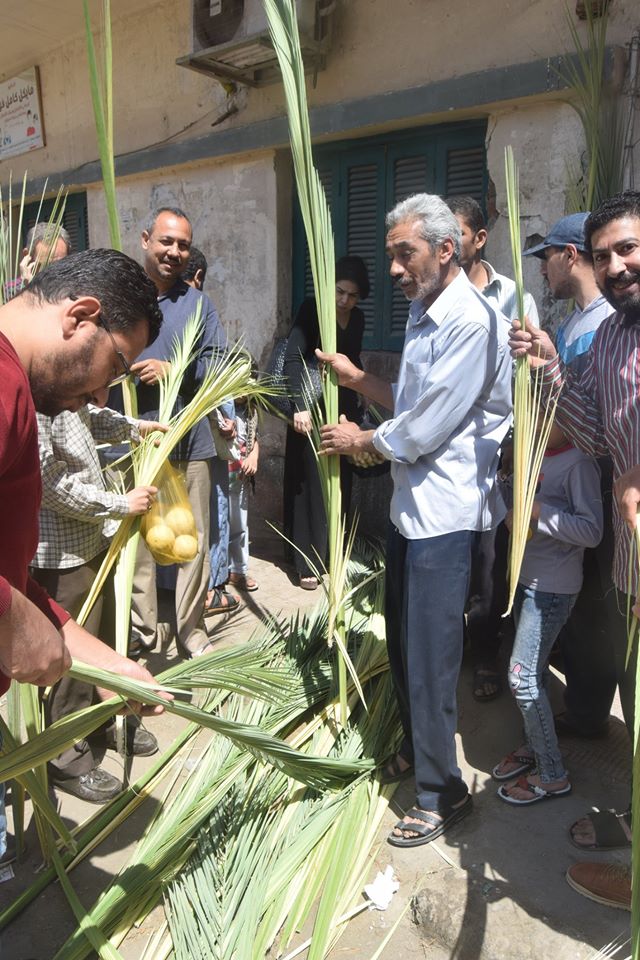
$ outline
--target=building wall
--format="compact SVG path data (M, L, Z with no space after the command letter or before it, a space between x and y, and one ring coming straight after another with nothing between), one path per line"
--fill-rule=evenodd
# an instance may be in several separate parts
M506 0L496 3L461 0L453 6L446 0L395 0L338 0L333 20L333 40L324 70L318 73L315 87L308 92L312 107L395 91L561 54L571 46L564 5L556 0ZM283 88L279 84L229 95L213 80L174 64L177 57L190 53L190 3L161 0L126 16L127 0L113 0L113 18L115 137L116 153L137 150L162 141L177 142L216 130L230 129L283 114ZM32 153L27 162L31 177L78 166L96 157L81 16L77 18L77 34L39 58L48 147ZM608 43L625 45L639 25L635 0L613 0ZM0 37L0 60L4 77L32 63L16 56ZM47 18L56 18L55 5L37 5L40 29L46 33ZM6 164L0 164L0 180L6 179ZM501 96L510 98L509 88Z

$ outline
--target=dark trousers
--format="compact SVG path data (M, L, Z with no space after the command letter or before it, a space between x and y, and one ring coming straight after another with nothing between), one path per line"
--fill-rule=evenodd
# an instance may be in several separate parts
M508 561L509 533L503 522L493 529L479 533L472 549L471 578L466 621L466 630L471 658L475 667L485 666L492 667L498 655L501 639L501 632L504 622L503 616L507 607L508 591L507 577Z
M289 428L287 432L285 458L283 515L285 536L297 547L291 555L287 549L287 558L292 560L299 575L304 578L315 575L310 563L321 571L326 560L328 531L320 477L315 453L308 437ZM346 515L349 510L352 487L352 473L350 465L344 458L340 458L341 474L342 509Z
M456 758L457 697L456 693L463 648L463 619L469 584L472 546L479 535L468 530L420 540L407 540L391 524L387 544L386 589L386 620L388 653L405 738L401 752L404 757L414 762L418 807L445 812L452 805L462 800L467 792Z
M610 593L616 594L611 579L614 544L612 516L612 470L610 462L600 460L604 524L604 531L601 543L594 549L586 550L583 563L584 577L582 588L570 617L559 638L566 684L564 699L569 721L582 733L589 735L604 727L609 715L618 680L612 638L611 605L606 601Z
M614 589L608 593L606 598L616 674L624 720L632 745L634 733L635 691L636 668L638 651L638 636L636 635L628 666L625 666L628 646L627 605L629 599L627 595ZM634 604L635 597L629 601Z
M73 618L77 616L97 574L105 554L104 551L83 566L62 570L33 568L31 572L35 578L60 605L70 613ZM45 721L46 725L97 702L95 686L64 676L51 690L45 704ZM49 763L49 767L53 777L68 778L81 776L99 765L103 758L105 750L104 739L97 732L90 737L75 744ZM113 647L115 643L115 606L112 577L109 576L84 625L85 629Z

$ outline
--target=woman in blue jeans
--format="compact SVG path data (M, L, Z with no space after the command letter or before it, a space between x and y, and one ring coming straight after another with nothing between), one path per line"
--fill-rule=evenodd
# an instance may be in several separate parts
M526 547L514 603L516 635L509 668L509 683L523 717L524 743L501 760L492 771L494 779L506 782L498 789L498 797L511 805L530 805L544 800L569 795L571 787L558 744L552 711L546 688L549 674L548 661L554 643L569 616L581 587L584 549L598 545L602 535L603 523L598 466L594 460L568 443L560 428L554 425L542 464L539 487L533 507L531 521L532 535Z

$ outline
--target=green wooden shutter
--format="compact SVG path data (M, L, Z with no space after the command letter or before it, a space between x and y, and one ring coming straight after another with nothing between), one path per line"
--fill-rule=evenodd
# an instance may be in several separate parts
M86 192L67 195L62 224L70 235L73 253L88 249L88 226ZM40 210L39 221L46 221L52 214L54 206L54 200L45 200L40 208L39 201L25 205L23 220L23 243L25 243L28 230L36 224Z
M482 203L484 199L485 189L485 151L483 146L468 148L456 148L448 150L447 155L446 185L445 196L470 196Z
M415 144L406 144L389 150L389 180L386 209L390 209L397 203L416 193L435 191L433 159L425 143L417 153ZM392 350L402 350L408 313L408 301L399 288L391 280L387 268L385 282L386 288L385 307L383 315L382 348Z
M369 274L371 288L369 297L359 304L365 316L365 342L377 338L376 321L382 306L383 298L381 279L381 256L384 242L383 229L378 212L384 201L383 187L384 159L379 150L372 152L368 162L362 162L366 157L360 151L357 163L347 163L345 170L346 232L341 232L336 248L337 256L357 255L365 261Z

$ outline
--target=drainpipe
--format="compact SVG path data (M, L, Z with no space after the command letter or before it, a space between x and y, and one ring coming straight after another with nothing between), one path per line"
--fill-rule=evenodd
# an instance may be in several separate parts
M640 56L640 33L635 33L632 38L629 45L629 83L627 96L628 104L628 113L625 137L623 164L623 190L634 189L634 168L635 130L637 104L640 96L639 78Z

